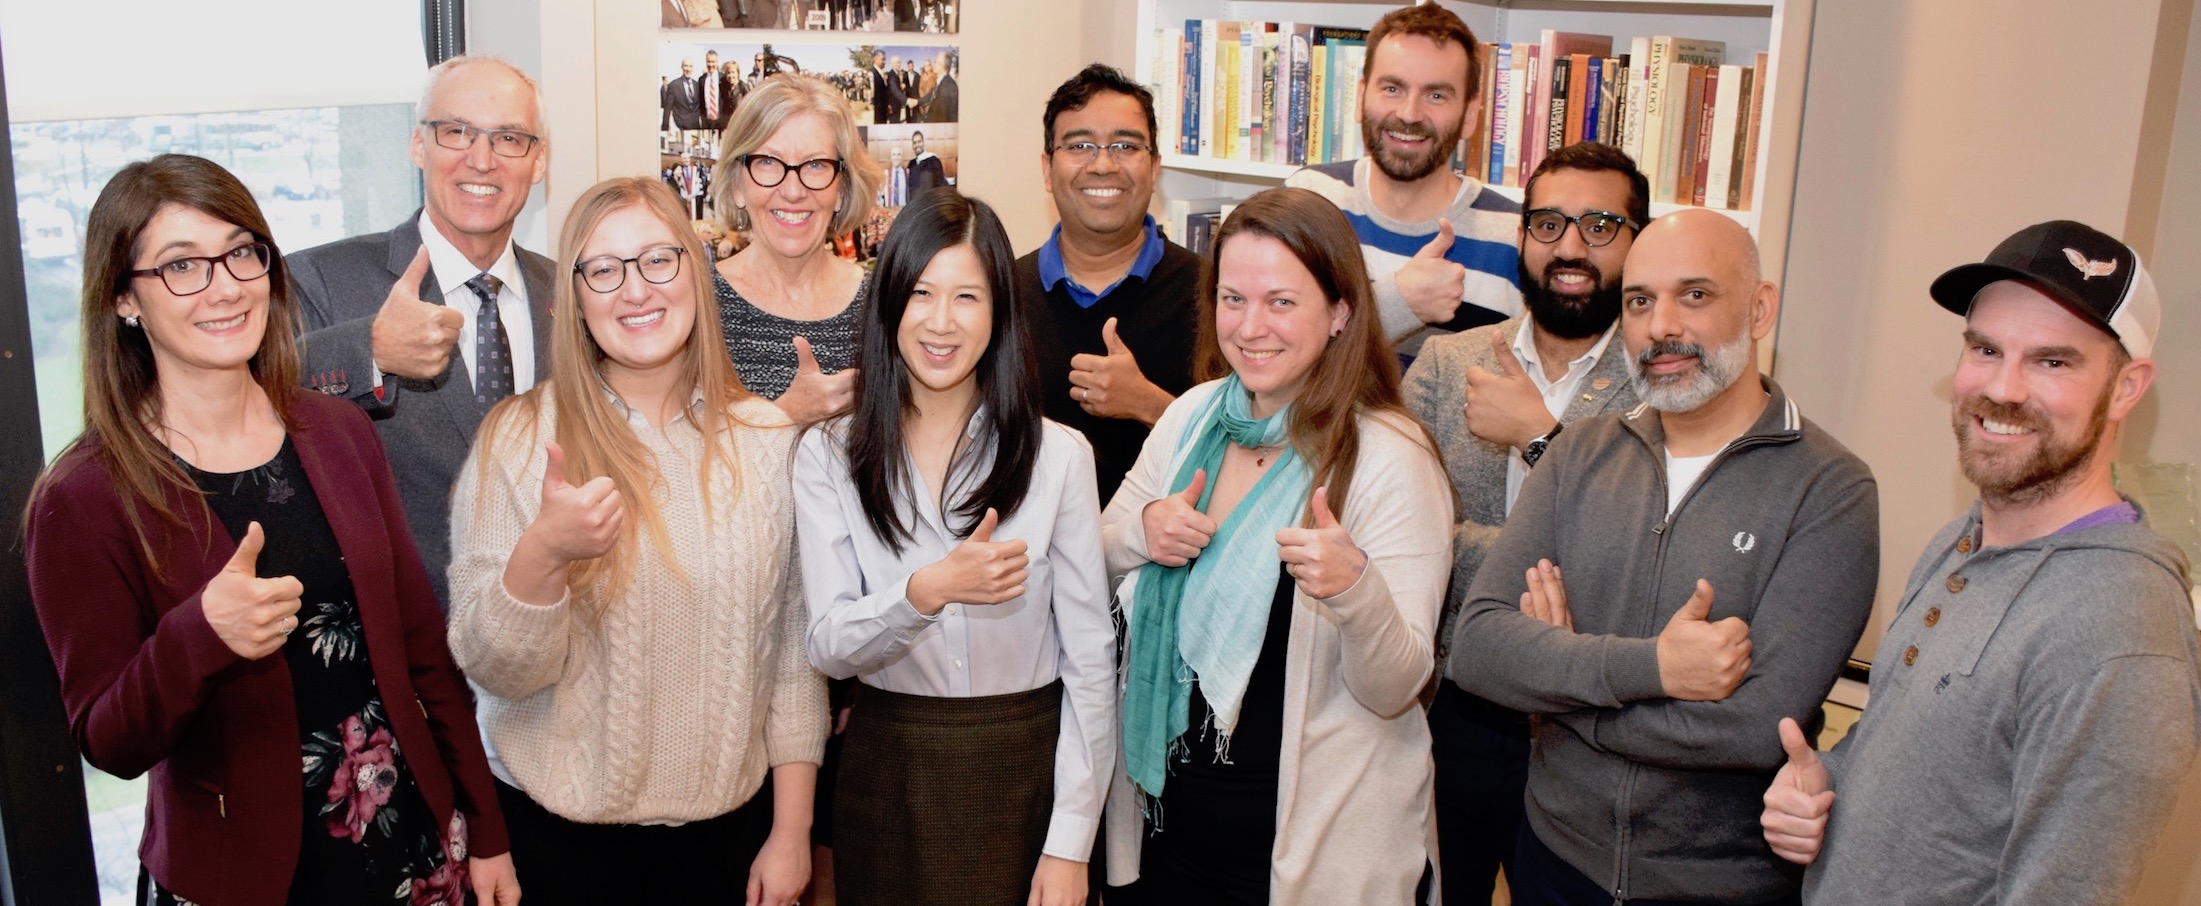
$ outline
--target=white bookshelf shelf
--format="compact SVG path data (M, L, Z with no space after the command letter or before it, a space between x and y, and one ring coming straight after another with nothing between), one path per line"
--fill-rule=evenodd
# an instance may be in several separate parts
M1164 153L1161 162L1164 168L1184 171L1229 176L1239 176L1280 181L1299 169L1297 164L1262 162L1194 156L1175 153Z

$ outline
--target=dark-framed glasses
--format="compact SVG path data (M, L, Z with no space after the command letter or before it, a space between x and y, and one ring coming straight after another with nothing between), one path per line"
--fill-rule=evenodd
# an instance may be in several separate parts
M235 281L247 282L265 277L271 269L275 253L271 242L259 241L236 247L220 255L177 258L153 268L128 271L132 277L158 277L172 295L185 296L203 291L211 285L216 263L226 268Z
M517 158L527 156L539 140L537 136L522 131L481 129L465 123L450 121L422 121L420 125L426 127L438 145L447 149L462 151L469 150L480 136L488 136L491 150L499 156Z
M649 248L631 259L608 255L583 260L574 266L574 270L589 288L599 293L610 293L618 290L623 284L628 265L632 265L645 281L652 284L665 284L676 278L680 271L680 261L686 250L678 245Z
M739 157L753 183L763 188L774 188L783 183L791 170L796 172L799 183L804 187L813 191L821 191L832 186L844 168L843 162L836 158L814 158L795 165L766 154L752 153Z
M1625 216L1605 211L1590 211L1578 216L1569 216L1555 209L1546 208L1527 211L1523 220L1527 234L1538 241L1549 244L1559 241L1570 224L1575 225L1585 245L1593 248L1607 246L1620 235L1622 229L1633 225Z
M1104 152L1117 163L1127 165L1142 164L1152 149L1144 143L1125 141L1117 141L1104 144L1087 141L1065 142L1054 147L1053 152L1080 166L1091 164Z

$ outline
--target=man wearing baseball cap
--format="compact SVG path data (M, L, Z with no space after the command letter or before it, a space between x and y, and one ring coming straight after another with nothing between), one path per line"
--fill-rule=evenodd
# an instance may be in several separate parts
M1952 417L1963 472L1980 490L1980 501L1933 538L1919 560L1873 664L1870 705L1854 730L1825 756L1811 752L1790 720L1777 728L1790 759L1765 795L1764 835L1776 854L1810 867L1803 892L1812 904L1965 903L2118 904L2131 891L2196 749L2201 715L2201 643L2189 604L2190 566L2179 549L2142 524L2140 511L2113 485L2111 470L2123 421L2152 385L2160 303L2151 279L2129 246L2077 222L2055 221L2026 228L2001 243L1980 263L1953 268L1931 284L1934 301L1967 319L1953 384Z

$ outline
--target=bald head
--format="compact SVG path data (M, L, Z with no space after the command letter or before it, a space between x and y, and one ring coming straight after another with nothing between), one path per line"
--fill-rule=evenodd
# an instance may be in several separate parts
M1691 209L1661 217L1640 230L1623 267L1622 327L1638 394L1662 412L1691 412L1717 399L1751 370L1756 343L1771 331L1778 304L1777 291L1762 278L1755 241L1741 224L1715 211Z

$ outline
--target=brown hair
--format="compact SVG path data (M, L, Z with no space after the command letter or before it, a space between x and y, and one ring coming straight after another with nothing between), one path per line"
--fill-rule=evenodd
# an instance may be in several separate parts
M1451 43L1464 48L1467 57L1466 80L1460 87L1463 100L1472 100L1479 96L1481 88L1481 61L1478 55L1478 43L1471 29L1455 14L1438 4L1429 2L1402 7L1385 14L1370 29L1365 43L1366 51L1362 76L1364 82L1368 80L1374 63L1376 51L1384 39L1395 34L1423 36L1439 44Z
M663 518L656 508L654 489L666 478L602 383L599 364L605 355L589 333L580 306L579 276L573 270L588 240L610 213L640 206L662 222L682 249L681 275L696 303L695 321L682 351L680 397L699 392L702 398L689 408L684 422L706 438L696 469L706 509L711 509L710 480L719 457L728 459L738 495L740 470L723 438L735 424L746 424L731 414L731 406L752 396L739 381L723 345L720 322L711 301L710 261L680 202L666 185L652 177L625 177L606 180L588 189L575 203L561 230L557 278L554 282L548 387L554 392L555 440L563 450L568 480L578 485L598 476L610 476L633 517L622 521L620 542L604 557L574 563L567 582L577 606L591 619L599 618L632 575L639 530L645 530L676 574L686 573L669 555L673 547ZM509 443L541 444L538 434L544 385L507 399L491 410L477 435L475 456L486 493L492 447Z
M177 497L196 498L202 494L153 431L163 420L158 371L149 337L143 328L125 326L116 310L120 297L131 289L140 240L149 222L169 205L189 208L248 231L254 240L274 246L269 226L249 190L228 171L203 157L168 153L128 165L110 179L96 199L86 223L80 314L84 354L83 432L68 447L71 452L97 441L96 458L128 505L123 509L154 576L162 572L142 515L147 510L169 525L186 528L183 514L172 504ZM263 335L247 366L287 431L295 427L290 408L302 376L295 337L300 321L282 256L274 253L266 276L269 299ZM49 467L32 492L34 501L58 475Z
M1332 512L1342 512L1357 463L1360 420L1378 412L1395 413L1402 421L1416 425L1421 443L1435 455L1436 443L1403 405L1399 361L1381 331L1376 302L1357 238L1344 214L1333 204L1311 190L1287 187L1262 191L1237 206L1216 232L1213 254L1206 259L1201 272L1196 372L1202 381L1226 376L1232 370L1222 353L1216 318L1219 260L1230 239L1241 234L1269 237L1284 245L1313 276L1327 302L1348 306L1348 316L1340 333L1330 341L1293 402L1289 433L1294 449L1309 463L1315 486L1328 486Z
M839 191L838 210L829 225L828 238L841 236L860 226L869 215L884 177L883 168L871 155L845 98L829 83L819 77L795 73L779 73L765 78L742 99L721 138L718 161L712 173L713 203L724 227L734 232L734 195L749 179L740 158L757 150L790 119L807 112L823 117L834 137L834 153L843 165L842 175L831 188Z

